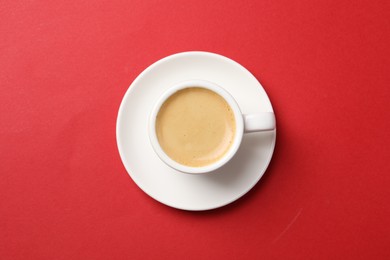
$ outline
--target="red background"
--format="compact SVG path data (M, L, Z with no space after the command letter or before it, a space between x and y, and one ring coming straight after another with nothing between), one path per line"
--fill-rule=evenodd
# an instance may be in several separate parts
M287 1L283 0L247 1L117 1L1 1L0 11L0 259L336 259L390 259L390 166L389 159L390 6L389 1ZM226 207L206 212L189 212L173 209L151 199L138 188L125 171L117 151L115 135L116 116L123 95L136 76L152 63L170 54L190 50L200 50L219 53L235 60L247 68L260 80L270 97L277 115L278 133L274 157L264 177L246 196Z

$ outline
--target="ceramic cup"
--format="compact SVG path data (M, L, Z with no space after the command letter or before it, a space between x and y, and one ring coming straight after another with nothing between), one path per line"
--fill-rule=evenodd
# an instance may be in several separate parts
M148 132L151 145L158 156L165 164L178 171L191 174L200 174L212 172L226 164L230 160L231 160L237 151L241 143L244 134L254 132L275 130L275 117L273 112L266 112L255 114L243 114L233 96L222 87L209 81L201 80L187 80L176 84L163 93L157 101L152 109L149 121L149 127ZM230 107L234 115L235 123L235 134L229 148L221 158L205 166L195 167L189 166L179 163L168 156L160 145L156 131L156 124L157 116L162 106L172 95L181 90L194 87L208 89L220 95L227 103Z

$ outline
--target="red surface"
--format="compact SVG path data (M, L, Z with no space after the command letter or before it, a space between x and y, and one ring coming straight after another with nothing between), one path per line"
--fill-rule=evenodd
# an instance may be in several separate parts
M390 81L390 5L388 1L232 1L100 1L1 1L0 13L0 259L324 259L390 259L390 165L389 161ZM278 122L277 145L272 163L260 183L242 199L221 209L196 213L172 209L151 199L136 186L124 169L116 148L115 129L117 110L125 91L138 74L150 64L167 55L188 50L204 50L218 53L234 59L249 69L262 83L273 103Z

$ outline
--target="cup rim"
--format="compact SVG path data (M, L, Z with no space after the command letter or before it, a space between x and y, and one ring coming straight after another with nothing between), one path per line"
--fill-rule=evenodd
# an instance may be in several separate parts
M237 103L230 93L215 83L204 80L196 79L194 80L188 80L182 81L172 86L162 94L155 104L151 112L149 120L149 138L155 152L162 161L169 166L174 169L184 173L195 174L208 173L214 171L227 163L236 153L241 143L244 131L244 125L242 113ZM162 148L158 140L155 128L156 124L156 119L161 107L169 97L178 91L193 87L198 87L210 90L220 95L228 103L232 110L235 118L236 128L235 136L232 144L229 149L222 158L208 165L199 167L192 167L178 163L167 155Z

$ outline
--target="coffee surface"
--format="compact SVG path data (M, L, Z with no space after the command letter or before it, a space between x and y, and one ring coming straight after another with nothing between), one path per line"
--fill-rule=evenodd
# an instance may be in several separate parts
M179 91L175 93L169 98L165 102L160 109L156 121L156 134L161 147L169 157L181 164L193 167L202 167L213 163L220 159L229 149L233 141L235 134L235 121L234 114L228 103L218 94L210 90L198 87L191 87Z

